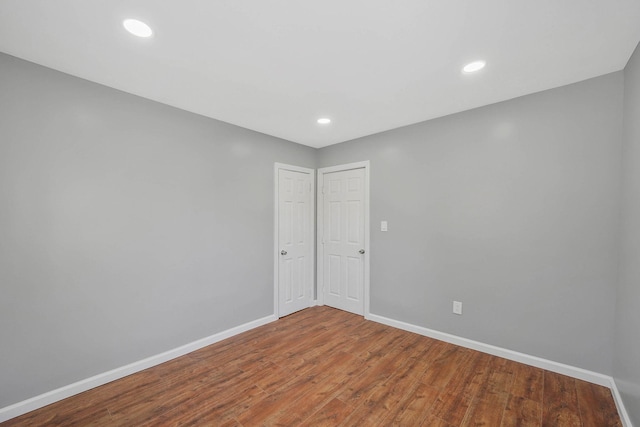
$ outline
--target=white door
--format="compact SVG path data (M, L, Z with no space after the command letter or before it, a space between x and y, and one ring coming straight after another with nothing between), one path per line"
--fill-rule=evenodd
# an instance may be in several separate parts
M283 165L276 165L278 183L277 222L277 284L276 288L277 296L277 315L282 317L310 306L313 295L313 241L314 219L313 188L313 171L300 168L296 170L285 169Z
M365 243L365 168L323 173L322 229L322 262L323 298L326 305L361 315L364 314L364 281L366 248Z

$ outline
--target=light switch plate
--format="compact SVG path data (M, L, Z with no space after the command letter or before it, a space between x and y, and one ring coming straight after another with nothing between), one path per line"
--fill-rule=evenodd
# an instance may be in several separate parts
M382 232L384 232L388 231L388 225L387 221L381 221L381 228L380 228Z

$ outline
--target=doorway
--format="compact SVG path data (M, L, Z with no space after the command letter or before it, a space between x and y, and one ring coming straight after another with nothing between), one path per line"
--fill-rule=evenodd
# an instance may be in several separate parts
M317 214L318 228L317 264L318 278L318 303L330 306L357 314L368 316L369 308L369 161L318 169L318 210Z
M274 293L274 311L279 318L311 306L313 299L314 269L314 224L315 212L314 195L315 181L314 170L300 167L275 163L275 238L274 277L275 286Z

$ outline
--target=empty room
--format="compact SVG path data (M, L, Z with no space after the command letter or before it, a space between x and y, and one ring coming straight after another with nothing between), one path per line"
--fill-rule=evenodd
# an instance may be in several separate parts
M636 0L446 1L161 1L1 0L0 5L0 424L4 426L173 426L640 426L640 2Z

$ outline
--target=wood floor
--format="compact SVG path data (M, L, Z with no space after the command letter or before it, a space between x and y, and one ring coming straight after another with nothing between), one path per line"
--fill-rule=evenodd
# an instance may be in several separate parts
M1 426L60 425L133 426L184 425L229 426L393 426L621 426L610 391L606 388L364 320L360 317L327 307L314 307L168 362L10 420Z

